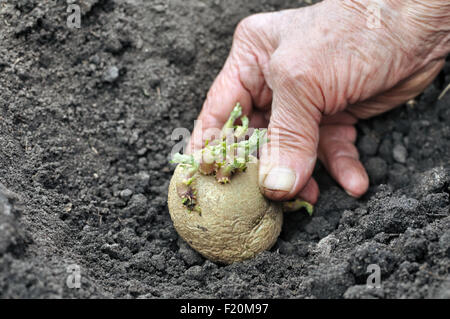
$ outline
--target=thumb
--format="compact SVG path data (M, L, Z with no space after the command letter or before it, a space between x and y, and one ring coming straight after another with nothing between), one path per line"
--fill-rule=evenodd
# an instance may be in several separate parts
M312 104L310 100L301 97L309 96L302 90L298 90L299 84L284 77L278 84L276 80L273 85L272 113L268 129L269 142L261 149L259 175L259 181L261 189L264 195L274 200L286 200L295 197L306 185L312 174L317 156L317 149L319 137L319 125L321 117L321 111Z

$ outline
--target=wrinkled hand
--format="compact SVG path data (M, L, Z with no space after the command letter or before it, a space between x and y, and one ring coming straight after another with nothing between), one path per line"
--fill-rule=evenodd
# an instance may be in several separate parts
M381 4L380 28L369 28L367 24L368 1L329 0L306 8L254 15L243 20L237 27L231 52L222 70L211 87L199 118L203 124L194 129L191 145L198 149L205 140L195 138L210 127L222 127L235 103L240 102L253 127L268 127L270 142L263 147L260 164L260 186L265 195L275 200L283 200L299 197L312 203L316 202L319 192L317 184L311 176L317 156L341 186L351 195L357 197L365 193L368 187L368 177L354 145L356 134L354 126L358 119L367 118L387 111L419 94L440 71L449 47L449 26L444 26L443 19L450 21L448 4L441 0L435 0L436 5L448 6L444 11L432 7L433 0L424 5L413 0L397 1L376 1ZM280 155L275 158L271 154L276 152Z

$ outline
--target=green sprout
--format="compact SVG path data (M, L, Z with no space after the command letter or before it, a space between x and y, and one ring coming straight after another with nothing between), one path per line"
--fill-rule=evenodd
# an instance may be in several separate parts
M241 119L242 125L235 128L234 136L237 138L241 138L242 137L247 133L249 125L249 120L247 116L243 116Z
M250 159L249 155L258 150L261 145L268 142L267 133L267 129L255 129L250 137L246 140L231 143L227 143L227 133L234 129L233 140L243 138L248 133L249 127L249 120L247 116L242 116L242 109L241 104L237 103L223 127L220 139L211 141L207 140L203 149L197 152L196 156L177 153L173 155L171 162L182 165L184 177L176 186L178 195L182 200L183 205L190 211L195 210L200 213L197 203L196 198L197 193L194 188L195 174L198 172L204 175L214 175L217 181L222 184L229 183L233 174L240 172L244 172ZM306 202L299 200L285 203L285 210L298 210L304 207L311 215L313 210L313 206ZM239 118L242 125L234 125ZM195 159L200 157L200 163Z
M227 129L233 129L235 121L242 115L242 108L240 104L241 103L237 103L235 107L233 109L227 121L224 125L222 129L222 134L224 134Z
M237 172L242 172L246 169L249 158L249 154L253 153L264 141L261 137L264 135L266 130L255 130L250 138L237 143L227 143L227 132L234 130L233 138L239 138L243 137L247 134L249 125L249 120L247 116L242 116L242 107L238 102L233 109L228 119L222 129L221 138L211 141L206 141L205 146L199 153L201 159L199 163L193 155L189 155L177 153L173 155L171 162L182 165L184 177L177 185L177 192L181 199L183 204L191 211L195 209L196 205L196 192L194 189L195 174L198 172L205 175L215 175L217 181L222 184L229 183L232 175ZM239 118L242 125L234 125Z
M195 160L194 156L185 154L175 153L172 158L171 163L176 163L182 165L183 171L184 176L182 181L177 184L177 192L179 196L182 200L183 205L185 205L190 211L194 209L196 205L196 192L192 185L195 179L194 177L195 173L199 170L199 163Z
M303 208L305 208L310 217L311 216L312 216L314 209L313 205L305 201L303 201L299 199L294 199L296 200L284 202L283 205L283 210L286 212L291 212L298 211Z

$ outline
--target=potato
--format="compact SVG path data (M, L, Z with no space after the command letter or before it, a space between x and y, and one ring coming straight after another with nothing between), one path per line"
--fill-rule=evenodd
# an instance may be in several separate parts
M197 172L194 177L193 187L197 192L196 197L197 207L200 212L188 210L177 193L176 185L183 177L181 164L177 166L169 186L168 203L169 211L175 227L181 237L193 248L210 260L227 264L251 258L257 254L272 247L280 233L283 219L282 208L281 204L269 201L261 194L258 183L258 160L254 157L245 171L236 173L228 184L219 184L213 175L204 175Z

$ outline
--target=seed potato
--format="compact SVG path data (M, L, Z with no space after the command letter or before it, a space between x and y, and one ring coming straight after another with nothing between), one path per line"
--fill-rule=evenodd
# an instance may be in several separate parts
M251 258L257 254L272 247L280 234L283 218L282 208L281 204L269 201L260 192L258 181L258 160L254 157L252 162L248 164L247 169L234 175L230 183L224 184L218 183L214 176L196 173L193 187L196 191L196 197L198 211L189 211L183 203L177 192L176 185L183 177L181 164L176 168L169 187L168 202L169 211L175 227L180 236L193 248L210 260L227 264Z

